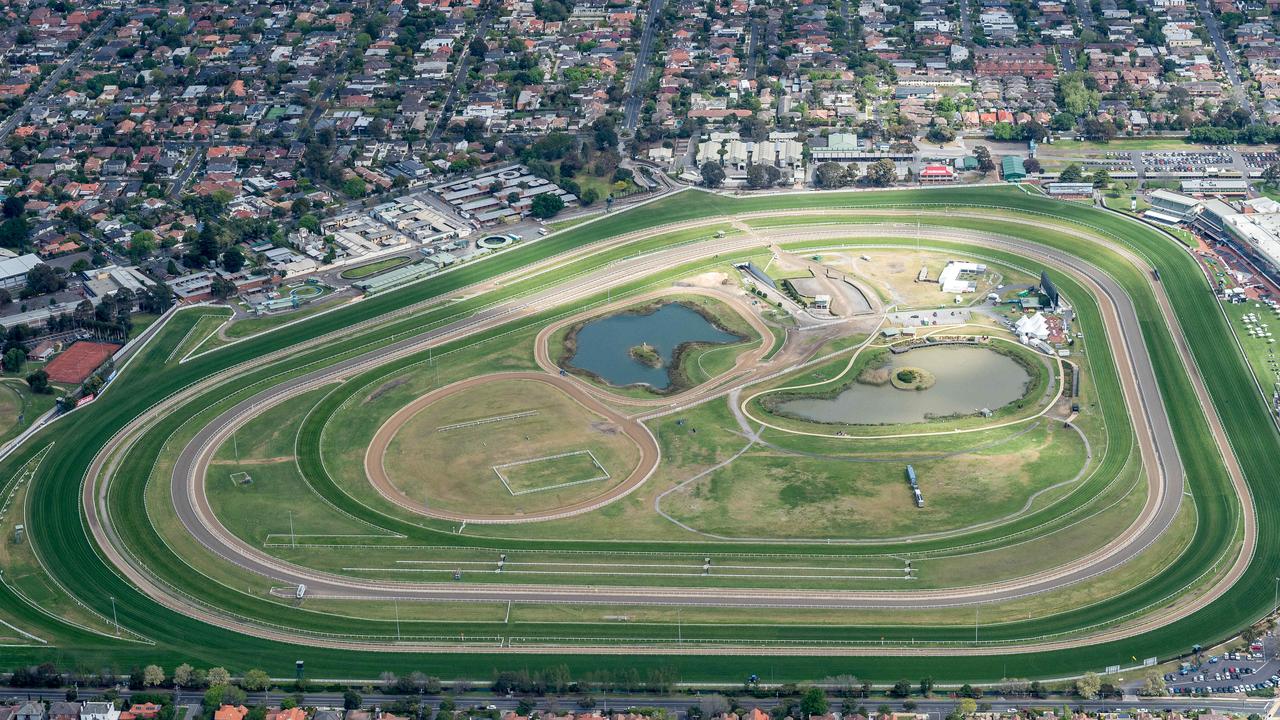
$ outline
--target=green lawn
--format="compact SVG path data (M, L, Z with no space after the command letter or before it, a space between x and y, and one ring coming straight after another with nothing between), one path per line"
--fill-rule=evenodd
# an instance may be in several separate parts
M1144 333L1179 444L1197 514L1193 538L1176 564L1155 578L1112 597L1055 615L983 628L983 640L1079 630L1161 602L1212 570L1235 542L1239 511L1164 322L1178 322L1189 338L1216 338L1230 331L1207 292L1195 263L1165 236L1118 217L1021 193L1015 188L833 194L813 193L734 200L689 192L556 235L436 278L208 355L160 373L124 372L104 398L49 428L0 467L11 475L50 439L59 443L32 488L35 523L46 529L40 550L69 592L101 613L114 597L122 624L154 630L160 645L137 647L97 636L45 615L0 587L0 603L16 622L57 635L59 649L21 648L5 653L12 664L55 659L82 667L157 662L171 666L183 661L242 669L255 665L287 677L295 660L304 655L310 672L325 677L370 677L384 670L419 670L445 676L489 677L494 667L530 666L497 653L468 655L352 652L307 648L242 637L168 611L128 585L104 563L85 536L78 508L80 483L90 459L112 433L159 398L234 362L264 358L270 352L429 297L442 295L506 269L613 234L686 218L770 208L906 207L941 225L987 229L993 222L955 217L954 209L998 206L1034 219L1040 227L1017 227L1024 237L1086 255L1125 286L1144 321ZM1167 657L1186 650L1188 642L1223 638L1261 614L1269 604L1274 562L1280 555L1280 498L1264 490L1273 472L1278 438L1237 349L1225 342L1192 342L1192 351L1251 484L1260 518L1259 545L1247 573L1231 592L1189 617L1128 640L1018 656L1020 676L1060 675L1146 656ZM240 396L222 389L163 418L125 457L110 497L126 542L168 581L181 584L211 603L254 617L275 618L282 605L195 579L138 512L144 484L167 438L214 399L227 404ZM611 669L673 668L684 680L738 678L761 664L757 657L648 655L629 657L577 653L538 656L537 663L564 664L574 676ZM842 659L840 669L874 681L921 675L991 681L1007 673L1007 658L994 653L961 658L902 656ZM376 346L401 332L420 331L444 310L375 328L322 349L297 353L243 374L236 386L278 381L312 362L331 362L362 345ZM1132 248L1159 262L1175 313L1167 320L1155 304L1145 273L1096 245L1052 231L1053 222ZM843 630L840 637L871 642L885 636L896 642L972 643L972 625L896 627L870 625ZM173 355L196 321L180 313L132 367L153 367ZM816 679L832 674L831 659L823 657L776 657L768 662L777 679ZM298 442L316 447L319 430L343 396L327 396L303 424ZM318 454L308 451L298 458L305 476L327 497L345 502L343 492L322 486ZM562 627L532 620L505 628L503 634L522 637L561 636ZM600 638L656 633L652 630L599 623L583 627ZM820 626L811 632L760 629L753 638L829 638L832 630ZM343 620L343 632L390 635L388 622ZM685 631L703 638L739 636L739 628L711 626ZM409 623L410 633L439 632L429 623ZM564 546L560 541L522 542L525 548ZM309 617L311 628L332 628L333 622ZM368 381L394 370L394 363L368 374ZM536 285L565 274L529 280Z
M340 278L351 280L363 279L382 272L408 264L412 262L412 258L405 256L396 256L353 267L340 273Z

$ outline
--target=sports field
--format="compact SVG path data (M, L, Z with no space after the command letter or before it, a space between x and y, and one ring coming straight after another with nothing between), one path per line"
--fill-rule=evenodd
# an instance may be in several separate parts
M1263 489L1280 442L1247 366L1234 344L1183 341L1231 333L1194 262L1176 241L1130 220L1007 187L729 198L691 191L589 222L421 283L178 362L216 330L208 310L180 311L99 400L47 428L3 462L1 478L28 478L22 502L33 529L30 559L0 555L4 568L40 568L46 595L0 587L0 618L32 635L56 641L56 659L84 665L193 662L288 675L301 645L311 674L369 678L384 670L480 678L498 668L563 663L573 675L615 669L671 668L684 680L735 679L767 658L780 681L828 676L833 652L858 677L891 682L905 673L979 682L1000 678L1013 651L1025 677L1056 676L1185 651L1187 643L1221 639L1260 616L1269 600L1280 542L1274 497ZM1065 378L1047 370L1034 403L963 422L938 436L856 438L781 424L761 430L749 395L807 378L829 380L878 335L875 321L785 319L751 293L733 264L759 255L767 242L802 257L859 258L902 267L857 277L907 310L929 302L899 287L920 253L985 261L1005 269L990 285L1027 282L1047 266L1073 307L1081 390L1071 401L1044 399ZM613 394L542 367L539 334L560 322L681 285L712 272L733 280L713 289L754 312L780 345L726 376L715 356L683 403ZM505 503L503 521L423 513L377 491L363 469L377 429L417 400L459 386L413 414L388 444L387 473L411 497L461 513ZM627 474L626 442L613 447L592 413L629 429L650 472ZM178 609L162 606L130 583L125 557L138 558ZM211 519L245 542L231 564L196 518ZM494 611L515 584L541 596L508 616ZM121 627L155 645L99 634L113 596ZM31 640L9 651L17 663L53 658L51 649ZM305 579L317 598L296 604L270 594ZM928 503L914 507L902 471L910 458ZM105 535L80 522L82 508L112 528ZM510 271L492 290L469 296L467 288ZM987 314L981 332L996 335L1007 317ZM674 644L671 611L682 606L686 622ZM530 392L521 374L549 378ZM82 607L80 617L40 609ZM1160 266L1163 283L1150 283L1151 263ZM360 599L326 597L354 587ZM664 608L641 600L662 592ZM462 637L474 652L453 654ZM165 374L138 372L168 362Z
M622 481L639 460L639 449L610 421L593 413L551 385L519 380L499 380L447 395L423 407L396 428L382 430L395 433L380 461L395 489L408 496L422 499L431 507L453 510L478 510L488 513L517 513L563 506L604 491Z

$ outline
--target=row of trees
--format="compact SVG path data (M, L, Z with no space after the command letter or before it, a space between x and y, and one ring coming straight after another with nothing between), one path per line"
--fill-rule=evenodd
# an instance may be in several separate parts
M845 165L835 162L827 162L819 165L815 170L814 181L816 186L825 189L837 189L853 185L859 181L858 168L855 164ZM861 177L861 183L874 187L887 187L899 179L896 166L891 159L884 158L867 165L866 174Z

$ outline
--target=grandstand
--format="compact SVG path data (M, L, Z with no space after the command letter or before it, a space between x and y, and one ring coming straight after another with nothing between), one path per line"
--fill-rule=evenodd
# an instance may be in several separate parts
M1144 217L1162 223L1172 225L1190 221L1201 206L1201 201L1195 198L1165 190L1157 189L1152 192L1149 197L1151 208L1145 211Z

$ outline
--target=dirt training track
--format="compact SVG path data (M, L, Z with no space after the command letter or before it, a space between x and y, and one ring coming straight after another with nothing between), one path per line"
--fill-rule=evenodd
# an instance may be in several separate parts
M170 480L177 517L196 540L226 561L283 584L306 584L317 592L343 597L572 603L800 608L936 608L1012 599L1060 589L1119 567L1158 540L1177 514L1186 481L1134 306L1119 284L1095 266L1075 256L1020 239L972 231L930 230L931 239L995 248L1034 257L1063 268L1086 284L1098 299L1137 434L1150 486L1148 501L1138 521L1105 549L1042 573L1012 581L940 591L842 591L633 588L584 589L576 586L462 586L439 583L404 583L354 579L299 567L271 556L234 536L216 521L204 493L205 467L221 440L258 413L295 395L341 380L396 359L509 322L529 313L567 303L682 263L758 246L766 241L854 237L915 237L908 226L865 225L811 227L807 233L784 230L699 242L602 268L543 292L486 308L470 317L280 383L231 408L203 427L182 451ZM225 616L169 591L117 541L105 505L106 487L118 459L154 415L118 435L99 456L83 497L91 531L109 559L154 599L179 611L254 635L298 641L300 634ZM997 648L940 648L937 652L1032 652L1128 637L1189 613L1224 592L1247 564L1257 532L1252 503L1244 502L1244 548L1229 571L1211 589L1192 598L1179 598L1141 620L1079 638L1025 643ZM1176 322L1169 326L1238 488L1244 483ZM807 652L887 654L894 648L807 648ZM641 447L651 449L655 456L640 463L646 477L658 460L651 435ZM353 640L306 640L346 647L365 647ZM736 380L706 397L723 395L744 384ZM724 221L717 218L682 224L689 228ZM631 477L614 491L639 485ZM757 649L752 652L795 652L791 649ZM1162 287L1155 289L1158 300L1167 307ZM544 653L551 647L513 649ZM796 213L758 213L754 217ZM650 233L671 231L670 225ZM566 386L582 393L575 382ZM415 649L407 643L394 649ZM152 413L164 413L164 403ZM1129 256L1141 270L1146 266Z
M438 389L421 396L392 415L376 432L366 452L364 460L365 473L373 485L383 497L410 511L443 520L476 524L504 524L542 521L566 518L592 511L626 496L643 484L659 465L660 453L654 437L642 423L610 408L580 386L561 376L535 372L505 372L469 378ZM434 403L456 393L502 380L521 380L541 382L558 389L587 410L612 422L640 448L641 456L637 466L620 482L599 495L562 507L541 511L517 514L458 513L436 509L408 497L393 484L384 467L383 458L396 433L419 412Z

